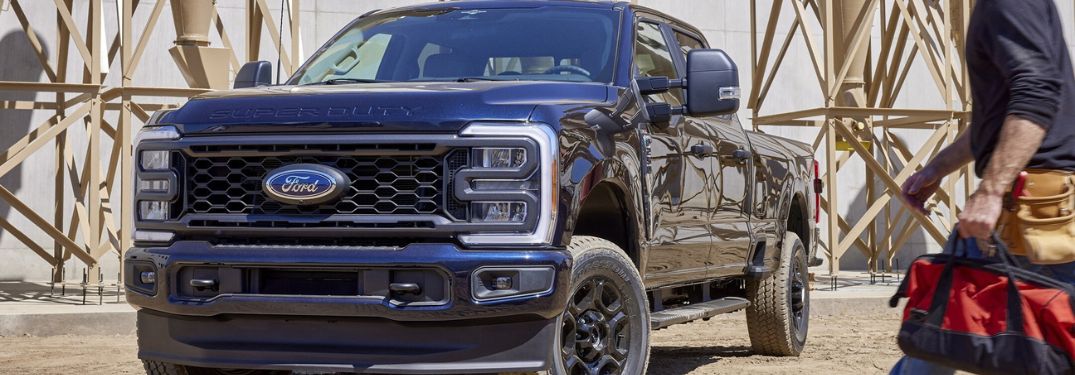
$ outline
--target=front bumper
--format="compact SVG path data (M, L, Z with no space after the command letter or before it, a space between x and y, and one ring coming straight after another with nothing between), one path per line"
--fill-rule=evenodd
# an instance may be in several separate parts
M128 301L138 308L139 357L201 367L393 373L428 373L530 371L546 369L560 327L556 324L568 298L571 261L569 252L549 250L464 251L451 244L413 244L401 249L248 247L216 247L204 242L179 242L167 248L130 249L125 258L129 264L152 264L158 276L153 290L138 287L137 276L128 271ZM367 296L270 295L253 293L223 293L207 298L190 298L177 283L185 267L218 267L403 270L434 269L445 275L447 288L442 303L400 303L389 297ZM555 271L551 291L481 302L473 294L471 286L475 269L547 266Z

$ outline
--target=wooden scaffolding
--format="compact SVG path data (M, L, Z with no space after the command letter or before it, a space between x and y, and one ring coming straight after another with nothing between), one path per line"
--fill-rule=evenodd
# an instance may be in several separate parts
M853 247L864 253L871 271L891 271L893 257L919 229L942 245L956 220L960 199L970 192L972 175L968 166L946 180L924 214L898 203L901 184L963 130L968 123L971 101L963 55L965 29L974 0L752 0L750 10L752 38L752 90L749 100L755 130L782 127L808 127L818 130L812 144L823 165L825 229L821 236L831 275L839 274L841 257ZM818 91L771 93L782 67L795 63L810 65L818 82ZM918 94L906 90L908 82L927 82L930 91L935 88L939 101L929 108L906 108L898 106L900 95ZM841 186L865 186L865 210L852 216L839 210ZM816 107L786 111L772 111L766 102L779 95L816 97ZM866 181L841 181L840 173L854 161L861 161L866 171ZM805 47L805 61L790 61L789 52L794 45ZM898 133L912 132L915 140L926 140L915 148Z
M6 187L0 185L0 199L32 223L32 227L18 227L0 216L0 230L11 235L53 267L53 282L63 282L65 261L73 257L87 266L85 284L100 285L99 261L108 254L119 255L131 244L133 200L132 163L132 136L155 110L172 107L184 98L204 92L206 88L172 87L146 87L132 81L147 48L161 48L150 45L151 35L158 29L162 12L170 1L142 2L138 0L118 0L112 5L100 0L53 0L57 24L53 40L58 44L54 61L45 49L38 26L31 23L27 13L28 0L7 0L0 8L15 13L48 82L24 82L0 81L0 92L53 93L52 100L0 100L0 110L46 112L50 117L0 153L0 177L14 171L34 153L52 146L55 154L53 217L37 212ZM287 0L279 18L285 25L278 25L265 0L232 0L231 3L245 4L245 60L251 61L260 59L263 28L280 57L283 73L288 76L301 62L299 0ZM229 21L218 16L216 2L209 0L183 0L182 7L201 2L206 6L207 22L228 52L224 57L229 70L238 71L240 59L224 27ZM50 249L32 240L31 231L40 231L55 241ZM114 12L120 24L105 35L105 12ZM86 137L77 140L67 134L77 124L85 129ZM186 76L197 76L196 67L179 64L178 68ZM104 85L108 75L119 74L119 84L111 87ZM290 43L283 44L281 30L290 32ZM88 12L76 12L76 5L87 4ZM68 74L71 67L83 74ZM179 10L176 2L172 13Z

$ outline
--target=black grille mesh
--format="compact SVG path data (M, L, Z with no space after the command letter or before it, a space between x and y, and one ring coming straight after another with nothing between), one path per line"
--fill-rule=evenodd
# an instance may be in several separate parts
M443 198L442 194L444 169L441 156L299 156L195 157L187 156L185 161L186 201L185 213L204 214L261 214L284 215L379 214L410 215L440 213ZM262 183L267 173L279 167L301 163L319 164L339 169L351 179L352 185L338 202L314 206L295 206L268 200L263 192Z
M465 150L456 150L448 155L445 160L446 168L445 190L447 198L446 203L446 212L453 218L459 220L465 220L468 216L468 209L466 204L458 200L455 196L454 185L452 181L456 172L469 165L470 153Z

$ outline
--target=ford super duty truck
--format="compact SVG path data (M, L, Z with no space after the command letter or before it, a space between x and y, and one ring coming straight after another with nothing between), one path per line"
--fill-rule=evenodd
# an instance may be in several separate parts
M267 61L246 64L235 79L236 89L197 96L178 109L156 113L140 133L136 147L135 246L125 253L127 300L137 308L138 352L149 374L362 372L435 374L548 371L552 374L645 374L651 330L744 309L754 352L769 355L798 356L806 341L809 315L808 267L816 260L819 178L809 145L743 129L736 115L740 93L737 67L725 52L710 47L700 30L665 14L627 3L519 0L446 2L373 12L355 20L320 49L286 82L271 85L272 67Z

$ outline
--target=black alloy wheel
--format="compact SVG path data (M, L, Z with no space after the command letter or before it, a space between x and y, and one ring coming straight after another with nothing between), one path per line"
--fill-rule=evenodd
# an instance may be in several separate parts
M574 259L571 294L560 320L560 334L553 347L554 364L550 370L551 375L630 375L645 374L649 357L649 334L650 330L648 302L642 282L634 263L615 244L599 238L575 235L569 247Z
M564 364L570 374L601 375L618 374L622 373L623 363L630 353L630 327L624 305L622 296L616 288L610 287L612 281L602 276L596 276L583 281L573 295L563 318L561 341L562 343L561 354L564 359Z

